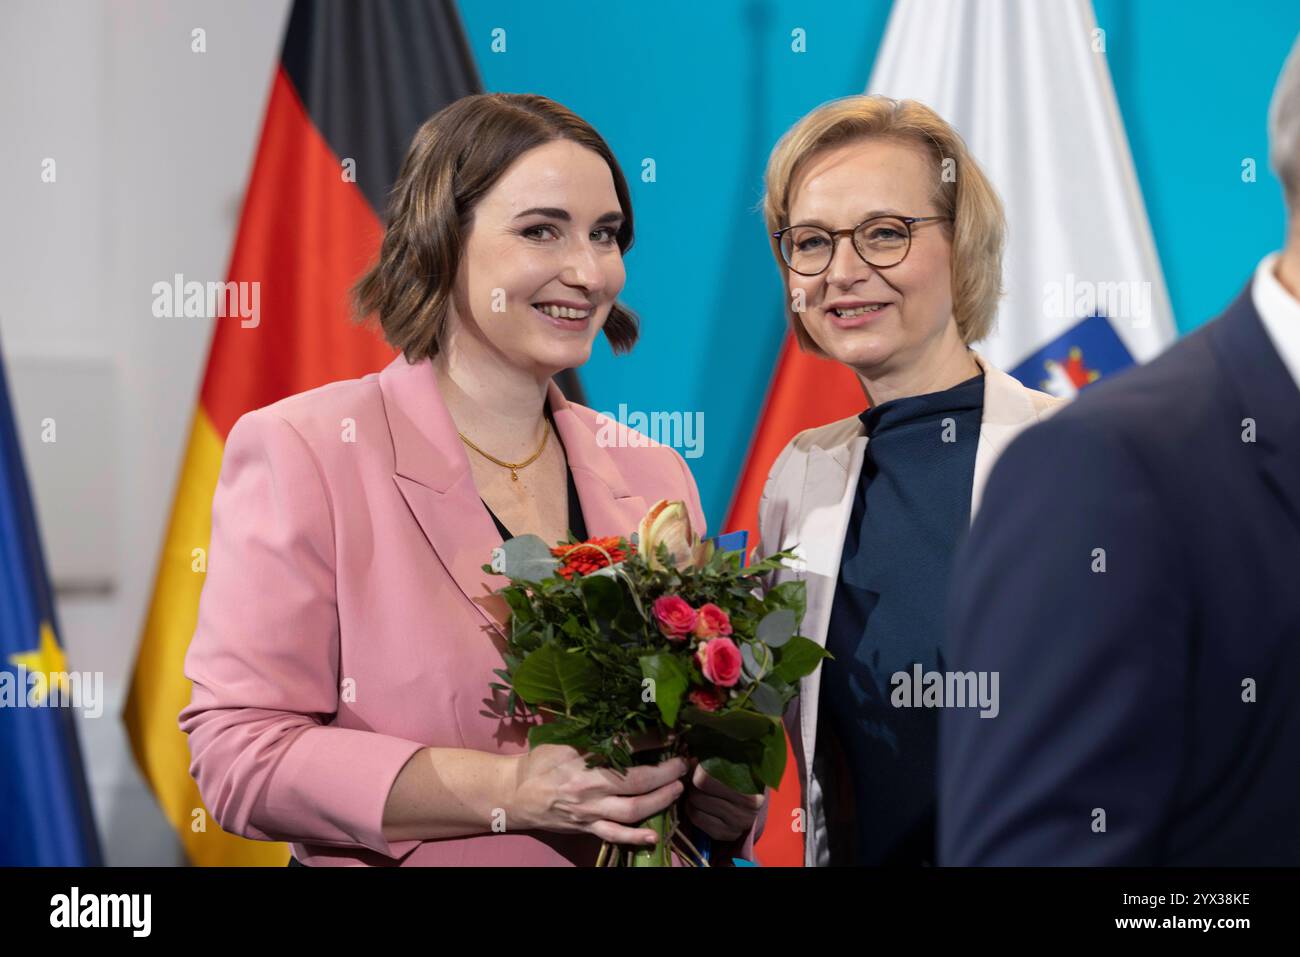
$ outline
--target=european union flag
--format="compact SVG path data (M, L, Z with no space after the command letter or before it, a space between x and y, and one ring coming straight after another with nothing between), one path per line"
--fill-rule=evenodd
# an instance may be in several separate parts
M1013 369L1011 374L1029 388L1046 392L1060 397L1071 398L1097 380L1134 364L1133 357L1104 315L1096 314L1081 320Z
M62 650L56 639L57 626L30 493L24 470L2 360L0 355L0 866L81 866L102 864L69 696L76 701L76 686L68 680Z

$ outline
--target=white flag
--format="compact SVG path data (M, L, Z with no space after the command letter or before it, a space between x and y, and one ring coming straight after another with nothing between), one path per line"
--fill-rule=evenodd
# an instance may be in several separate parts
M1005 203L1008 222L1003 298L992 337L976 346L997 365L1034 386L1068 396L1099 373L1153 358L1177 337L1167 293L1106 63L1105 41L1088 0L896 0L867 92L926 103L960 132Z

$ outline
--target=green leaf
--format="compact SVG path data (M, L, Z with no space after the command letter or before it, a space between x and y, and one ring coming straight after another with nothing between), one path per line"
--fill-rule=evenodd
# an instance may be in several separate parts
M768 591L764 603L771 608L789 607L795 612L797 621L803 621L806 609L806 582L799 580L793 580L780 583Z
M569 654L552 644L547 644L528 655L513 673L513 685L520 697L529 704L560 703L567 712L599 687L599 672L583 653Z
M784 772L786 756L786 739L783 725L780 719L751 712L731 712L747 716L746 737L742 739L724 734L702 724L693 726L688 733L688 743L693 753L700 756L702 766L710 759L719 759L717 774L707 765L705 769L715 776L729 774L736 790L744 790L748 779L748 793L761 793L761 782L777 788ZM736 766L742 767L747 770L743 775Z
M579 586L592 619L611 621L618 616L623 607L623 590L617 581L610 577L594 575L583 577Z
M712 777L738 792L753 795L761 794L764 786L759 783L751 767L747 764L730 760L722 757L710 757L701 760L700 765Z
M510 609L514 620L533 621L535 615L531 599L522 587L511 586L502 590L501 594L503 595Z
M531 727L528 734L530 749L543 744L560 744L569 745L582 750L587 750L591 744L585 722L558 719Z
M765 783L774 788L779 787L784 773L787 756L786 736L782 722L778 720L773 722L768 732L762 740L763 752L757 770L757 776Z
M774 674L769 674L764 677L763 682L782 696L782 700L787 704L797 694L797 684L793 684L782 679Z
M639 593L640 589L625 567L623 570L623 576L627 579L629 586L627 593L631 598L637 614L642 621L649 621L648 616Z
M536 622L522 622L517 618L511 618L511 628L510 641L513 646L523 650L530 651L541 645L543 636L539 631Z
M688 689L690 680L690 673L677 656L669 653L662 653L653 655L642 656L639 660L643 677L654 681L655 703L666 726L670 728L675 727L682 700Z
M641 634L644 621L633 606L629 604L625 604L611 626L614 633L620 636L632 636L634 641Z
M735 740L758 740L766 734L772 722L771 718L756 712L742 710L720 713L707 712L688 704L682 711L683 719L693 725L701 727Z
M756 638L773 648L779 648L788 642L796 633L797 621L794 611L788 608L778 608L763 617L756 630Z
M826 650L811 640L802 636L794 636L779 650L777 663L772 672L776 677L793 684L803 677L813 672L820 661L829 656Z

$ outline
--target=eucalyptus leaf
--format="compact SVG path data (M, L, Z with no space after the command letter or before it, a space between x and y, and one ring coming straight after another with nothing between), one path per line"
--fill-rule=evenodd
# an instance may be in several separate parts
M772 669L772 652L762 645L755 645L748 642L741 642L742 672L751 683L765 677Z
M750 693L749 703L757 710L763 714L780 718L784 711L784 702L780 693L766 683L758 683Z
M773 648L779 648L791 639L796 634L797 622L794 611L788 608L778 608L764 616L757 626L756 633L756 638Z
M539 582L553 574L560 562L550 553L550 547L538 536L529 534L514 537L502 544L499 554L494 554L493 569L512 579Z
M797 694L797 685L793 684L782 679L774 674L770 673L764 677L763 682L782 696L782 700L787 703Z

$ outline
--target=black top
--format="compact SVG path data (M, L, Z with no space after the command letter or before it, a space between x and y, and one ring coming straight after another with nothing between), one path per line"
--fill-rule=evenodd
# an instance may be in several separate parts
M584 541L589 537L579 498L571 469L567 467L567 454L566 456L566 469L569 529L578 541ZM483 503L504 541L515 536L484 501ZM545 413L556 439L563 446L558 430L554 426L554 422L548 405Z
M844 542L826 644L834 658L823 665L820 712L830 767L826 774L827 834L832 863L915 866L934 864L938 709L900 707L893 704L894 675L920 665L924 672L942 670L943 613L952 557L969 524L974 465L983 408L984 378L981 374L943 391L885 401L860 415L869 438Z

